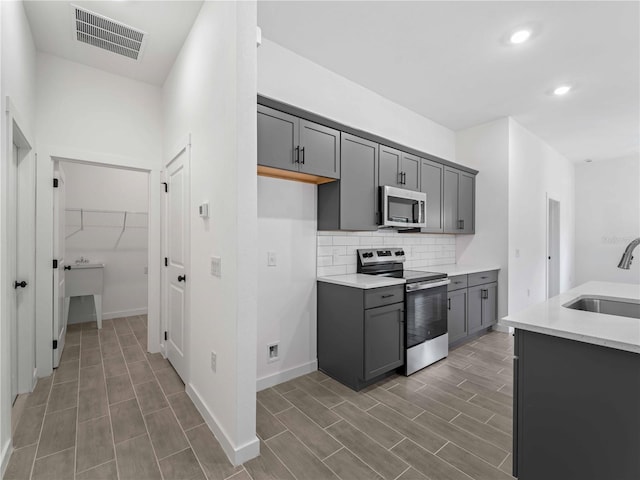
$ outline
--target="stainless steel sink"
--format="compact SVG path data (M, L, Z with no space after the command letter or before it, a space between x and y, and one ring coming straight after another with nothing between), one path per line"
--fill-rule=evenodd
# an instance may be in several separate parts
M564 305L564 307L579 310L604 314L635 318L640 319L640 303L629 299L615 299L603 297L587 296L583 296Z

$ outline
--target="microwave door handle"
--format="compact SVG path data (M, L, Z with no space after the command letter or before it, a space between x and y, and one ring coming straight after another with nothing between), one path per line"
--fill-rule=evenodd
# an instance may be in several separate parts
M418 223L421 224L423 223L423 211L425 207L425 202L421 201L419 201L418 204L419 208L418 215Z

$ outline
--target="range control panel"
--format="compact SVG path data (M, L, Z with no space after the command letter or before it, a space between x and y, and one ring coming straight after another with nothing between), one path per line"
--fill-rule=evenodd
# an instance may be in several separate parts
M405 262L405 251L401 248L393 248L381 247L374 249L358 249L357 251L360 263L363 265L368 265L393 262Z

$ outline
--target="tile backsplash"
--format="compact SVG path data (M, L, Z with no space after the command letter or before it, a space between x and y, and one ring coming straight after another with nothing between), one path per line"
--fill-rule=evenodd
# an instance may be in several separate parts
M394 247L402 247L405 252L406 259L404 267L408 269L413 268L447 264L452 264L456 262L456 241L454 235L435 235L412 233L401 233L392 230L388 231L364 232L322 231L317 233L317 276L336 275L350 273L356 273L357 263L356 249L367 248L375 248L379 246Z

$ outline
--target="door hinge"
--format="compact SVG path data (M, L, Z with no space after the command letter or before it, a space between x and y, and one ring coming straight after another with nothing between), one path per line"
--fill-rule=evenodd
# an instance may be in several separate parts
M168 267L168 257L164 257L164 266L167 267Z
M168 183L166 182L161 182L162 185L164 185L164 190L166 194L168 191Z
M58 340L53 340L53 348L54 350L58 348Z
M54 178L53 181L53 188L58 188L59 184L59 180L56 178Z
M58 267L58 261L57 259L53 259L53 269L57 269Z
M168 333L166 330L164 333L164 340L167 341L168 339Z

